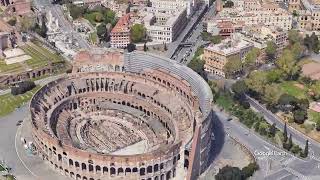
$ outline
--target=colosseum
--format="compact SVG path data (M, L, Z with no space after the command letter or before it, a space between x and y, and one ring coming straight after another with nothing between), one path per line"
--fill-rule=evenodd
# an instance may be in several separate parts
M72 72L65 77L52 82L44 86L34 95L30 106L33 138L39 156L58 172L73 179L80 180L97 180L114 179L137 180L196 179L207 169L211 162L210 157L213 142L212 93L206 82L192 70L169 59L143 52L135 51L130 53L111 49L92 49L79 52L75 57Z

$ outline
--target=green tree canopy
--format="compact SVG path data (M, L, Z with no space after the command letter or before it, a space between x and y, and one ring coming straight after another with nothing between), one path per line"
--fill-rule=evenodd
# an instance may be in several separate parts
M286 49L277 61L276 63L279 68L280 69L281 69L285 76L285 79L292 79L294 75L296 75L299 71L300 70L299 66L296 65L297 61L294 56L294 55L291 50Z
M247 69L248 68L255 66L257 58L258 58L260 54L260 50L258 48L254 48L252 49L247 53L245 58L244 65Z
M216 176L215 174L215 179L218 180L242 180L242 174L241 170L237 167L226 166L220 169L218 174Z
M289 30L288 35L289 43L292 45L298 42L301 42L302 40L302 38L297 30Z
M144 26L145 25L140 24L136 24L132 26L131 29L131 38L132 42L136 43L141 42L145 40L146 30Z
M264 94L264 100L270 105L275 105L277 104L279 99L283 93L281 90L280 86L278 84L274 84L275 83L271 84L267 84L265 87Z
M266 46L265 52L269 59L274 59L277 51L277 45L272 41L268 41L267 44L267 48Z
M231 58L226 61L228 62L224 65L223 69L226 76L227 77L231 77L235 74L234 73L240 70L242 70L242 63L239 57L231 57Z
M104 23L100 23L102 24L98 25L96 29L97 29L97 34L99 38L100 38L104 37L107 31L106 26Z
M20 20L21 26L21 30L22 32L26 32L30 30L31 30L31 28L35 26L35 19L32 15L32 17L28 16L23 16Z
M264 92L264 88L267 83L268 83L267 79L267 75L266 72L260 71L254 71L256 72L251 72L249 76L245 81L247 85L249 88L250 89L260 94L263 94Z

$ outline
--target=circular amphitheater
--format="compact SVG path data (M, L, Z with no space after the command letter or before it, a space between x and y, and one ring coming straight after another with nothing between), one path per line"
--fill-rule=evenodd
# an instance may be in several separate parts
M211 105L212 101L212 95L209 87L201 77L190 69L165 58L141 52L126 53L116 50L91 49L93 50L79 52L75 58L72 72L65 77L52 82L41 88L34 96L30 105L32 124L32 133L39 156L60 173L77 180L129 179L152 180L183 179L196 179L210 164L210 152L212 151L213 125Z

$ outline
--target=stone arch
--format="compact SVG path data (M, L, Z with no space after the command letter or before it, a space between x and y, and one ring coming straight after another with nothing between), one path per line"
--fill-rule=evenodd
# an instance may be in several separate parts
M166 174L166 180L172 179L171 178L171 171L168 171Z
M116 169L113 167L111 167L110 170L110 175L115 175L116 173Z
M140 176L146 175L145 174L145 168L143 167L144 168L140 168Z
M58 161L62 161L62 155L60 154L58 154Z
M120 66L119 65L115 65L115 71L118 71L116 72L120 71Z
M74 177L74 173L72 172L70 172L70 177L73 178Z
M80 167L79 162L75 161L75 165L76 167Z
M154 166L154 172L157 172L159 170L159 166L160 165L156 164Z
M133 173L138 172L138 168L136 167L135 166L132 170Z
M122 167L121 167L119 168L118 169L118 175L121 173L125 172L124 171Z
M92 172L93 170L93 165L89 164L89 172Z
M101 171L101 167L98 165L96 165L95 170L96 168L96 172L100 172Z
M108 172L108 169L105 165L103 168L103 174Z
M86 170L86 164L84 163L82 163L81 168L82 166L82 170Z
M73 160L71 159L69 159L69 166L73 166Z
M83 176L83 180L87 180L87 177L85 176Z
M81 177L78 173L76 176L76 180L80 180L81 178Z
M160 177L156 176L155 175L154 180L159 180L159 178Z
M90 178L89 180L94 180L94 178Z
M126 168L125 170L125 174L130 173L131 173L131 169L130 168Z
M160 180L164 180L164 175L163 173L160 177Z
M148 166L147 169L147 173L152 173L152 168L153 170L152 166Z

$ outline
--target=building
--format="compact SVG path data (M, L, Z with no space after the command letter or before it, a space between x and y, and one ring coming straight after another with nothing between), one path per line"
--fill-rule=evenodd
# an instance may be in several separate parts
M248 52L253 48L253 44L249 42L242 40L241 40L237 37L233 36L231 40L230 38L224 40L219 44L214 45L214 44L209 45L209 46L204 49L203 59L205 62L204 69L206 72L214 74L220 76L225 77L224 69L224 65L226 64L228 60L237 59L244 60L245 57Z
M80 51L75 59L72 73L42 87L33 97L30 104L32 131L32 140L36 148L38 156L58 173L77 180L120 179L134 180L139 179L165 180L172 179L196 179L208 168L212 161L211 153L213 149L213 128L214 124L212 105L213 96L209 86L200 76L189 68L163 57L136 51L129 53L119 51L99 49L91 49L84 51Z
M288 11L292 13L296 11L301 10L302 6L301 8L301 1L299 0L288 0Z
M122 3L118 3L118 1L114 0L105 0L107 1L103 1L103 5L107 8L108 8L115 12L117 17L121 17L128 13L129 11L129 4Z
M11 33L5 32L0 32L0 56L1 58L2 51L7 48L11 46L9 46L10 42L9 40L10 34Z
M120 18L115 26L111 31L110 35L110 39L111 47L120 48L125 48L131 42L130 37L130 30L132 23L131 25L130 18L131 14L130 13L125 15Z
M240 21L238 22L234 22L229 19L210 19L205 22L205 31L212 34L213 35L219 35L225 37L230 37L233 33L240 32L241 32L245 24L245 23Z
M200 3L200 1L198 0L150 0L150 1L152 4L152 8L157 11L164 11L173 13L181 11L182 9L186 9L187 15L188 17L192 15L197 8L199 7Z
M147 31L148 38L152 39L152 41L156 42L160 42L169 43L174 41L185 27L187 23L187 15L185 7L182 11L171 12L162 12L146 13L146 14L143 18L143 20L145 27Z
M285 10L283 9L279 9L275 11L264 10L256 11L239 11L235 9L230 10L226 10L224 9L223 11L219 13L219 17L222 19L230 20L235 23L240 22L238 21L245 22L245 25L251 26L252 25L263 24L267 26L274 26L279 27L285 30L290 30L292 27L292 15Z

